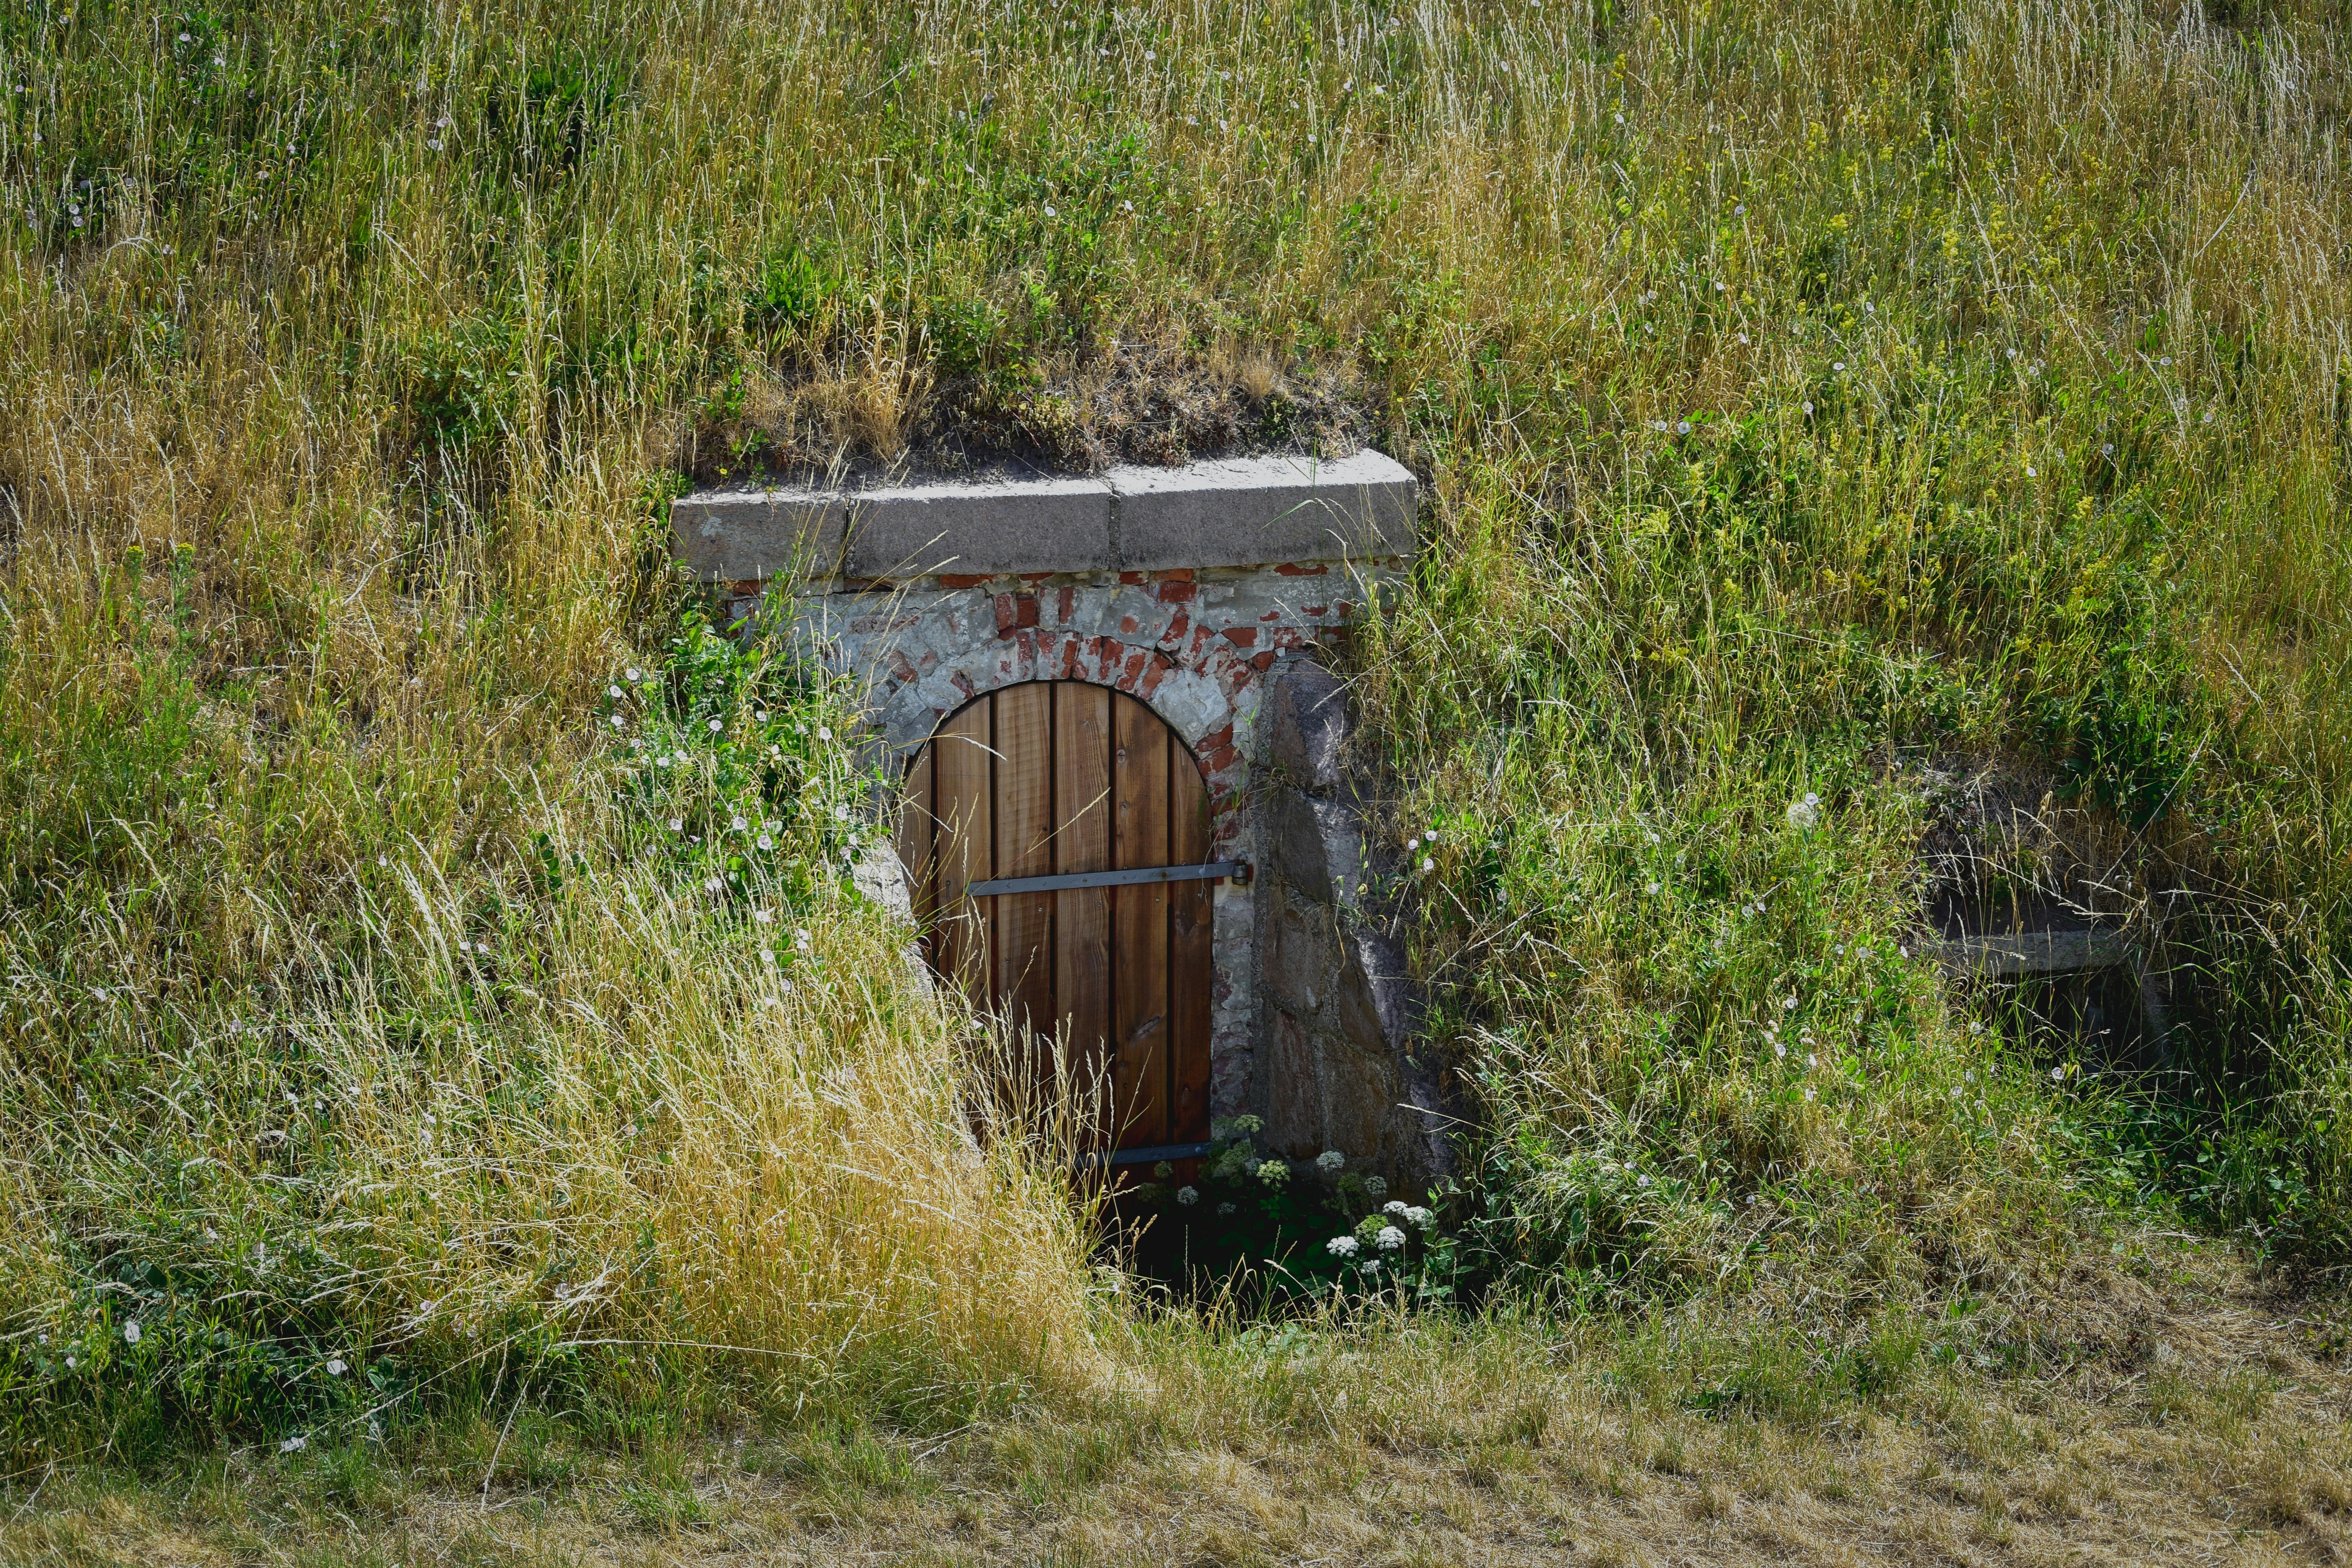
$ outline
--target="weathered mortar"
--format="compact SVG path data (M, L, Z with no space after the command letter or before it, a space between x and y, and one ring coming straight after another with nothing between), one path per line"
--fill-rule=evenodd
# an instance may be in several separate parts
M732 589L736 613L749 612L772 586L788 592L795 638L827 668L862 681L876 737L897 761L911 757L946 717L977 696L1031 679L1081 679L1112 687L1145 701L1182 737L1201 764L1212 800L1211 858L1266 862L1270 851L1256 773L1255 719L1277 658L1337 639L1415 548L1416 485L1408 470L1370 451L1329 464L1284 458L1197 464L1176 469L1119 469L1097 479L1055 476L857 491L785 490L688 497L673 511L681 557L704 581ZM1267 1083L1257 1068L1265 1016L1259 1001L1258 903L1249 888L1221 882L1213 892L1212 1104L1217 1115L1267 1106Z

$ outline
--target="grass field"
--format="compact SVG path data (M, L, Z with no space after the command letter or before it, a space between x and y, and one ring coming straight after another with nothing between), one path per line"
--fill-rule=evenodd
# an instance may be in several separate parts
M0 1513L20 1556L170 1529L212 1549L334 1557L404 1519L454 1552L485 1484L591 1531L839 1512L845 1542L1118 1561L1091 1525L1181 1490L1165 1455L1199 1456L1228 1508L1168 1554L1475 1560L1405 1516L1563 1531L1598 1557L1696 1531L1736 1556L1753 1510L1794 1509L1830 1561L1899 1514L1913 1558L2063 1547L2063 1520L2160 1513L2182 1531L2111 1555L2332 1552L2342 1447L2327 1292L2352 1244L2352 547L2345 525L2348 31L2328 6L1956 3L754 5L725 0L156 5L26 0L0 21ZM667 564L665 501L692 483L816 467L1133 460L1368 439L1427 480L1422 564L1347 658L1396 836L1438 831L1411 947L1451 1070L1481 1125L1438 1212L1454 1302L1402 1320L1152 1309L1097 1252L1044 1142L969 1135L1013 1116L971 1065L971 1023L910 979L902 932L853 887L882 792L859 773L843 697L761 635L715 632ZM2171 978L2173 1070L2140 1079L1948 981L1914 951L1933 842L1964 828L1987 886L2109 917ZM1373 1537L1264 1521L1395 1464L1415 1477ZM2103 1322L2119 1292L2179 1292L2190 1371ZM741 1433L764 1476L740 1512L705 1499Z

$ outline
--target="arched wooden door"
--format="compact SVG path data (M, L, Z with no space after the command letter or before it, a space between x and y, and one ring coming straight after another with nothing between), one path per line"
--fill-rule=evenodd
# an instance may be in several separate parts
M1198 764L1176 733L1141 701L1105 687L1072 680L1018 684L976 699L943 721L911 763L898 837L929 962L979 1004L1045 1034L1065 1028L1074 1058L1091 1068L1108 1057L1118 1162L1163 1158L1207 1138L1212 957L1208 799Z

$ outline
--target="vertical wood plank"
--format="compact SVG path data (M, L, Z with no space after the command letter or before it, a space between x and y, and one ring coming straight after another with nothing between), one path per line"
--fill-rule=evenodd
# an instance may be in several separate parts
M936 742L927 742L915 756L904 784L894 841L906 875L913 914L919 930L927 933L934 909L933 857L936 836L933 784Z
M1050 874L1053 828L1052 691L1045 682L1011 687L995 694L994 874L1001 879ZM1045 891L994 897L995 994L1004 1015L1028 1032L1050 1034L1055 1026L1054 961L1050 947L1055 894Z
M1203 880L1171 883L1169 955L1171 1096L1168 1142L1205 1141L1210 1124L1211 1005L1213 980L1213 884ZM1199 864L1210 858L1209 797L1197 763L1174 731L1166 732L1170 777L1170 864Z
M1111 692L1107 688L1078 682L1053 684L1055 822L1053 872L1070 873L1110 869ZM1055 993L1082 1087L1095 1083L1108 1063L1112 989L1109 889L1084 889L1058 892L1055 942Z
M991 921L986 900L973 900L961 895L966 884L993 877L993 773L992 721L994 698L978 699L942 723L932 743L936 752L935 810L939 819L938 847L934 860L940 920L938 941L940 972L964 989L976 1005L986 1006L995 1002L990 985Z
M1114 1100L1120 1118L1120 1147L1150 1146L1169 1142L1169 884L1156 883L1111 889L1114 967ZM1113 693L1112 826L1115 869L1165 865L1169 840L1168 728L1144 704L1122 693Z

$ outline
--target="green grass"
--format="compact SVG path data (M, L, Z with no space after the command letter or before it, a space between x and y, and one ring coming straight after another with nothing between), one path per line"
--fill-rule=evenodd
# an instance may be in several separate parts
M1452 1071L1483 1117L1445 1215L1471 1296L1530 1310L1720 1310L1753 1326L1711 1396L1739 1409L1873 1398L1937 1342L2040 1368L2031 1319L2147 1213L2179 1212L2321 1267L2352 1247L2352 938L2345 917L2352 725L2340 235L2352 211L2335 109L2352 87L2352 38L2331 9L1854 5L850 5L144 6L40 0L0 18L0 1434L15 1465L550 1401L623 1445L646 1422L957 1422L1100 1385L1144 1353L1052 1183L1011 1144L971 1156L965 1023L910 984L900 938L839 871L857 779L835 693L706 637L667 563L665 503L692 472L1025 453L1061 461L1370 435L1427 478L1426 552L1352 662L1398 840L1434 829L1413 943ZM2045 1052L1905 950L1919 914L1919 839L1977 767L1997 764L2037 818L2000 876L2049 876L2131 926L2179 978L2180 1079L2153 1089ZM1780 1376L1802 1334L1839 1346L1822 1383ZM754 855L735 815L778 825Z

